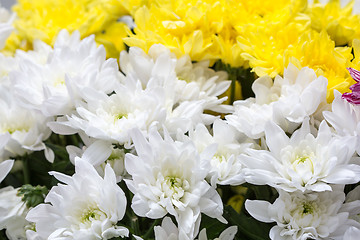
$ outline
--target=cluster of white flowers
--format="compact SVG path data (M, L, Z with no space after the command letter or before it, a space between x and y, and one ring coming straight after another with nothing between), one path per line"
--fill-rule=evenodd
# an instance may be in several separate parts
M275 188L280 195L272 204L266 201L258 200L246 200L245 205L247 211L256 219L263 222L276 222L269 235L271 239L291 239L295 240L314 239L359 239L360 221L355 217L359 212L360 196L355 194L360 190L355 189L345 197L344 188L345 184L357 184L360 180L359 135L358 125L360 110L358 106L348 102L341 98L341 94L335 92L335 100L328 107L325 101L326 85L326 80L322 77L317 78L312 70L304 68L299 71L293 66L289 65L284 74L284 79L289 79L280 84L277 77L273 85L269 83L264 84L262 78L256 80L253 86L255 94L261 90L262 94L253 99L237 102L234 116L227 117L230 123L246 134L254 138L262 138L262 149L246 149L244 154L240 155L240 161L243 165L243 173L245 181L257 185L268 185ZM352 195L351 204L344 202L348 197ZM247 110L251 116L242 117ZM332 109L332 111L323 111L323 109ZM255 109L264 110L256 113ZM258 116L264 112L264 117Z
M177 58L167 49L160 45L154 45L147 54L136 48L130 48L129 52L122 52L120 58L120 71L116 59L106 59L103 46L97 47L93 35L81 40L78 31L71 34L64 30L59 33L53 48L40 41L35 41L33 51L19 51L12 57L1 56L4 62L8 60L14 64L2 65L4 69L0 87L1 159L18 158L33 151L43 150L48 160L53 163L54 153L44 143L52 133L67 135L76 133L81 136L84 146L66 146L70 159L75 166L75 174L71 177L58 172L50 172L60 183L52 188L45 198L45 203L29 209L16 194L18 189L3 189L3 199L0 208L4 213L0 220L0 228L6 228L8 237L12 239L104 239L129 236L129 229L117 225L124 217L127 205L125 194L118 184L124 179L127 186L133 193L131 208L137 215L154 219L164 217L168 214L173 215L177 222L176 230L178 239L193 239L198 235L202 213L225 223L222 200L216 190L216 183L229 184L239 184L245 181L237 176L238 171L232 166L240 166L237 146L244 148L253 144L246 137L231 133L231 127L206 111L230 113L233 107L221 104L227 97L220 98L230 85L225 72L217 72L209 68L209 62L192 63L189 57ZM5 160L0 166L2 180L13 166L13 160ZM236 232L235 227L223 233L220 238L232 239ZM218 150L217 140L222 138L224 130L234 136L222 142ZM213 135L207 129L216 121ZM207 139L201 143L197 141L204 133ZM208 177L212 178L212 185L206 181ZM203 231L199 239L207 238ZM184 135L191 132L191 136Z
M233 106L223 104L227 97L220 97L230 85L225 72L211 70L207 61L195 63L187 56L178 58L162 45L153 45L147 54L135 47L121 53L118 66L116 59L106 59L105 47L96 45L93 35L81 40L78 31L71 34L64 30L59 33L53 48L37 40L32 51L17 51L13 57L0 56L0 61L8 64L1 64L0 93L0 182L12 168L15 159L35 151L43 151L50 162L54 162L54 152L44 143L52 133L63 135L79 134L84 144L80 146L66 146L70 159L75 166L75 174L70 176L57 172L50 172L60 183L50 189L43 203L29 210L13 188L0 189L0 229L6 228L9 239L107 239L130 236L130 230L120 224L127 210L127 199L120 183L132 192L131 209L137 216L162 220L162 225L154 227L155 239L207 240L206 228L200 231L202 215L227 223L223 215L223 201L217 189L218 185L238 186L246 182L255 185L270 185L280 194L274 203L257 200L246 200L245 208L256 220L276 223L269 235L271 239L356 239L360 231L360 187L345 195L344 184L357 184L360 180L360 107L347 102L337 92L333 104L326 104L327 80L308 68L299 69L290 64L285 70L283 77L277 76L274 81L268 77L260 77L253 83L254 98L236 101ZM233 226L224 230L217 239L233 240L238 229ZM208 112L225 113L225 120ZM0 45L2 36L2 25L0 24Z

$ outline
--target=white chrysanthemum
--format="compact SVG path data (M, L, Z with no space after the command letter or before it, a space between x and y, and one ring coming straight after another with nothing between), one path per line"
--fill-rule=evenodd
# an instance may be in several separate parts
M242 156L243 164L248 168L244 169L246 181L255 184L266 185L292 192L296 190L304 191L308 190L313 191L324 191L333 189L329 184L348 184L357 183L360 179L360 167L357 159L352 157L355 151L355 147L356 141L354 137L346 137L340 138L334 137L329 126L323 121L320 126L317 137L310 133L309 120L305 120L300 128L289 138L281 128L273 123L269 123L265 128L266 143L270 151L247 149L247 155Z
M109 164L105 169L105 174L104 178L100 177L92 165L86 161L78 158L75 163L75 173L72 177L56 172L49 173L65 184L59 184L51 189L45 199L46 204L41 204L30 210L26 218L29 222L34 222L36 226L36 231L42 238L49 239L110 239L114 237L121 237L128 236L129 232L126 228L117 226L117 222L123 218L126 208L126 198L124 193L117 184L115 175Z
M129 52L123 51L120 56L120 67L126 76L131 75L142 82L143 86L149 87L153 84L172 88L173 93L176 103L186 101L206 100L205 109L223 112L227 112L230 110L229 106L219 106L225 99L219 100L218 97L227 90L231 83L227 78L227 73L223 71L215 71L209 67L209 61L204 61L193 64L189 56L186 55L178 59L164 45L156 44L149 49L147 56L141 49L135 47L131 47Z
M25 227L30 223L24 219L29 209L26 207L26 203L21 200L21 197L17 196L18 191L19 190L9 186L0 190L0 229L6 229L6 234L9 239L26 239L25 231Z
M14 160L6 160L0 163L0 183L1 183L10 171L12 169L14 162ZM3 139L0 138L0 149L2 149Z
M223 206L221 199L217 192L204 180L209 171L200 163L211 158L216 150L216 146L211 146L199 155L194 145L191 141L185 142L174 142L169 135L165 133L164 140L157 131L150 131L148 142L139 130L134 129L131 133L136 151L138 156L130 154L126 154L125 159L125 167L128 173L132 176L132 180L125 180L129 188L134 194L131 207L137 215L154 219L162 218L168 213L175 216L180 231L183 231L191 240L195 237L199 228L201 212L211 217L224 221L222 216Z
M304 194L298 191L292 193L288 193L284 191L280 191L278 197L272 205L268 201L252 200L245 201L245 209L256 219L263 222L274 222L278 223L270 231L269 235L272 240L287 240L326 239L335 239L331 237L343 234L343 227L349 223L348 218L348 213L339 211L345 198L343 191L330 191L318 193L312 193Z
M154 228L155 236L155 240L191 240L184 233L180 231L180 234L178 229L176 226L169 217L165 217L162 222L162 226L155 226ZM235 226L231 226L223 231L218 238L213 239L215 240L233 240L237 231L237 227ZM208 240L207 233L206 235L206 230L205 228L200 231L198 238L198 240Z
M332 111L324 111L323 114L325 118L334 128L339 136L355 136L357 139L357 153L360 154L360 106L355 104L350 103L344 99L342 99L341 95L337 90L334 93L335 98L332 103Z
M82 93L94 89L107 93L111 93L115 85L118 81L118 66L115 59L110 59L106 60L106 53L102 45L97 48L93 35L80 41L80 34L76 30L71 36L66 30L62 30L59 34L52 50L43 43L39 42L35 42L35 52L21 52L18 54L19 64L19 70L15 71L10 75L11 79L15 84L15 92L17 96L25 106L42 111L44 115L49 116L61 115L71 113L82 101Z
M317 77L314 71L306 67L299 70L294 65L290 64L284 71L284 77L277 76L274 81L270 77L266 76L257 79L253 84L252 88L255 94L255 98L249 98L245 100L241 100L234 102L235 112L231 115L227 115L226 118L230 124L236 127L239 131L243 132L250 137L254 139L261 138L264 134L265 125L269 121L273 121L279 125L285 131L291 133L297 128L306 117L314 113L320 104L326 101L326 93L327 79L321 76Z
M110 165L114 171L116 176L117 182L120 182L126 174L124 163L125 155L125 149L115 148L110 142L99 140L92 143L88 146L81 149L77 147L73 146L67 146L66 149L68 151L70 160L75 165L75 158L80 157L93 165L99 174L99 175L103 177L105 173L105 168L107 164L111 164Z
M57 122L49 124L52 130L57 133L62 134L74 133L81 130L91 137L117 143L128 145L131 141L128 131L135 127L141 129L145 134L151 126L161 126L165 119L166 111L162 105L163 99L163 93L161 89L143 90L139 83L130 83L126 85L120 85L114 89L115 93L109 96L100 92L86 96L87 105L83 107L78 107L76 110L77 114L73 114L62 121L59 118Z
M247 137L242 134L239 134L234 127L221 120L215 120L212 130L212 135L204 125L199 124L194 131L189 132L189 136L194 143L200 153L212 144L217 144L217 151L210 161L211 169L208 175L212 186L216 187L216 184L225 185L239 185L245 182L242 170L243 167L239 158L240 154L246 149L255 145L249 141L247 143Z
M51 149L45 146L44 141L50 136L51 132L49 128L45 124L50 120L41 114L33 110L26 109L18 105L16 100L10 89L4 87L0 87L0 136L2 139L6 139L4 146L0 151L0 159L6 159L10 157L21 156L27 153L44 150L46 158L51 162L54 160L54 155Z
M230 85L230 81L226 80L227 76L226 72L216 72L209 68L209 62L203 62L192 65L190 58L186 56L179 59L172 55L168 49L161 45L154 45L150 48L147 56L141 49L134 47L130 48L129 53L124 51L120 54L120 65L121 69L125 74L123 81L141 81L142 85L144 89L161 87L160 88L164 89L165 95L165 104L167 111L167 118L166 127L171 132L176 132L175 128L184 128L184 124L191 125L185 127L184 132L188 131L190 127L195 125L200 122L208 124L215 120L214 116L204 114L204 110L211 110L217 112L230 112L232 107L221 104L226 98L219 99L218 97L227 90Z
M2 49L5 45L5 43L7 39L13 30L12 23L15 18L15 14L11 14L8 10L0 6L0 49Z

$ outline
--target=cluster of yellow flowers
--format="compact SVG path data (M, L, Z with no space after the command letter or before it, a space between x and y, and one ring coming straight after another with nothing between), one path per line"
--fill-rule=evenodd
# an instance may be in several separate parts
M108 57L117 57L119 52L125 48L121 39L127 35L126 31L127 27L125 23L116 21L128 12L119 1L115 0L22 0L18 0L17 4L13 7L13 11L16 13L17 17L14 23L16 30L9 38L4 51L9 52L13 52L19 48L27 50L32 48L32 43L34 39L39 39L49 44L53 44L56 37L61 29L66 29L71 32L78 30L83 38L95 33L97 42L104 45L107 51Z
M33 39L40 39L50 44L60 29L65 28L70 31L79 30L82 37L95 34L97 43L104 45L109 57L117 57L119 52L124 49L124 45L140 47L146 52L155 43L163 44L178 56L189 54L193 61L209 60L211 64L219 60L235 68L250 68L258 77L268 75L272 77L283 74L284 69L290 62L300 67L307 66L314 69L318 75L324 75L328 80L328 102L333 99L333 88L345 93L353 82L345 67L360 68L359 43L353 44L354 39L360 39L360 14L354 12L354 0L350 0L342 7L340 0L331 0L324 5L315 0L311 5L307 0L281 0L273 1L251 0L181 0L177 1L163 0L19 0L13 9L18 17L15 22L16 32L9 38L5 51L10 52L17 48L30 49ZM125 15L133 16L135 27L132 31L124 22L118 20ZM352 47L358 60L353 60Z

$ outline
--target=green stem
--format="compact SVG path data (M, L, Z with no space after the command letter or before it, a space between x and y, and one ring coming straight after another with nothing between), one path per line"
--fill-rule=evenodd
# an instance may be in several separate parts
M141 235L139 224L139 220L137 216L133 215L131 218L131 227L134 231L134 234L138 236Z
M73 145L79 147L79 142L78 135L76 134L72 135L71 136L71 141Z
M231 76L231 84L230 88L231 86L230 95L230 105L232 105L235 100L235 96L236 80L235 76Z
M143 235L143 239L149 239L150 235L154 232L154 227L159 224L160 220L161 219L156 219L152 224L148 231Z
M23 159L23 170L24 180L24 184L30 184L30 175L29 168L28 159L26 155Z

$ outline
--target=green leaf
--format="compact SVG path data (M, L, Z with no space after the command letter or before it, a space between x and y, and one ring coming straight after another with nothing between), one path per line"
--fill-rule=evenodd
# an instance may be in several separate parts
M223 216L228 220L228 224L232 226L235 225L238 227L238 232L235 239L257 240L266 240L270 239L269 236L269 232L273 224L269 224L260 222L256 220L249 216L245 215L244 211L243 210L240 214L235 211L231 206L226 206L224 210L224 212Z
M208 239L213 239L218 238L222 231L226 229L227 227L228 226L220 222L217 219L211 218L203 214L202 213L200 229L206 228L206 232L208 237Z
M48 190L46 187L42 186L34 186L27 184L25 185L23 185L18 191L17 196L22 197L22 201L25 202L28 208L34 207L41 203L43 203L46 195L47 195L48 191Z

